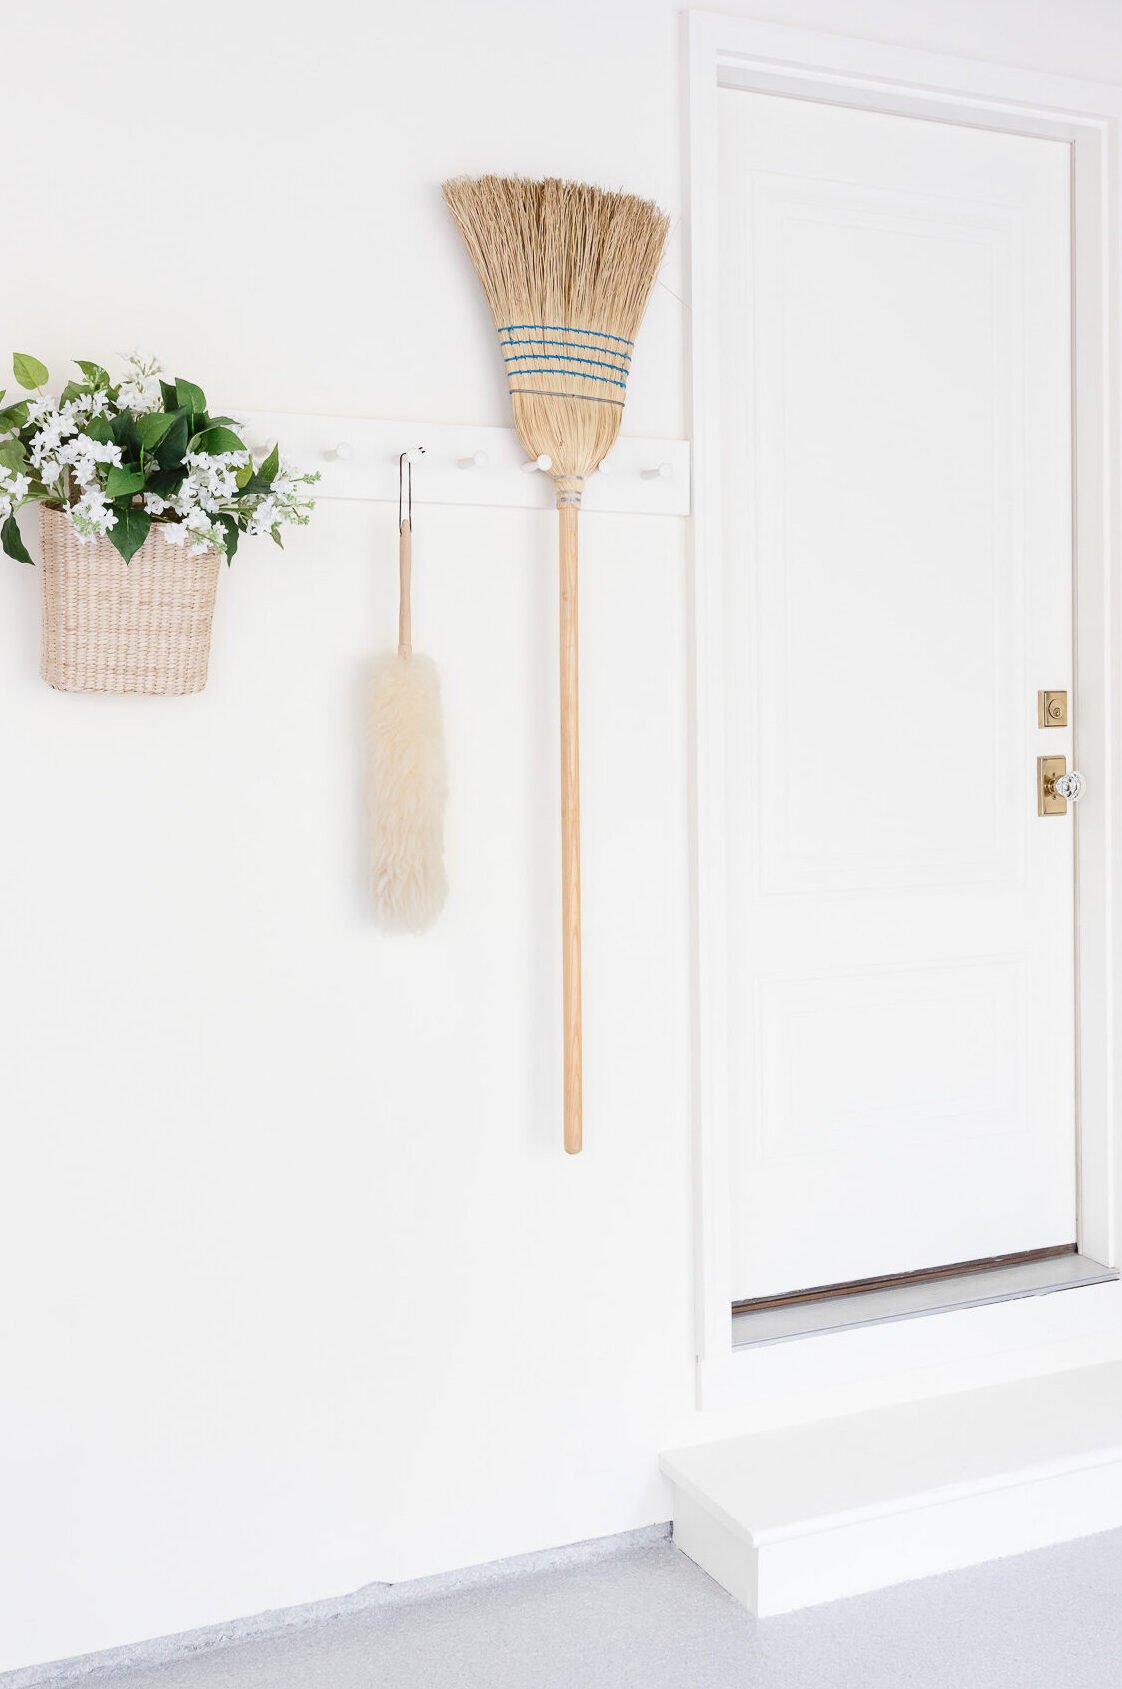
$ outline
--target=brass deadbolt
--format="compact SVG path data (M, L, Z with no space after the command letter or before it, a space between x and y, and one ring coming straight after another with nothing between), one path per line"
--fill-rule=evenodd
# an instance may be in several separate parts
M1041 728L1052 727L1064 728L1068 725L1067 691L1038 691L1038 724Z

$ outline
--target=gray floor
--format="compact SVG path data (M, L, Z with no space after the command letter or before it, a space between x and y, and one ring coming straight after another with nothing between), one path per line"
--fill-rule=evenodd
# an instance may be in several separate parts
M243 1642L183 1661L97 1678L98 1688L127 1689L1119 1689L1122 1684L1122 1530L1056 1548L757 1623L667 1541L636 1549L590 1564L514 1577L421 1600L410 1600L268 1641Z

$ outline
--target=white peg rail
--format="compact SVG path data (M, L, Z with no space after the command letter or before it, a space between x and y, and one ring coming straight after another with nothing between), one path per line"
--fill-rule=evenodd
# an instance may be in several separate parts
M257 455L278 440L285 458L302 469L321 471L316 498L397 502L399 456L407 451L412 459L414 502L427 503L553 509L554 500L547 465L530 463L513 429L295 414L253 412L245 415L245 441ZM690 506L690 450L688 441L620 436L603 469L586 480L584 507L591 511L687 516Z

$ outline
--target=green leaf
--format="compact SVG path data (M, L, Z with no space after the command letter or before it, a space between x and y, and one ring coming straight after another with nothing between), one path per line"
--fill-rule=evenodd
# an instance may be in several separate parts
M109 377L104 368L96 363L81 359L76 359L75 362L85 376L89 384L96 388L109 386Z
M49 372L46 366L29 354L16 353L13 359L13 372L17 381L23 387L29 390L41 387L49 380Z
M191 444L193 449L212 455L234 452L244 452L246 448L240 438L226 427L212 426L197 436Z
M275 525L270 530L271 536L274 542L282 549L284 549L279 527Z
M10 514L0 529L0 541L5 552L15 560L32 565L33 560L23 543L15 516Z
M88 389L72 380L67 382L60 395L58 401L60 406L84 395Z
M135 425L141 446L150 452L166 435L174 422L174 415L166 412L154 412L139 416Z
M175 387L175 404L195 415L202 415L206 409L206 401L203 391L196 385L181 378L176 378Z
M175 410L177 406L176 390L175 385L167 382L161 378L159 383L165 410L170 412Z
M111 421L114 442L121 448L125 461L139 461L140 445L137 429L136 419L131 411L126 410L117 414Z
M103 444L115 444L113 429L109 419L104 416L97 416L92 418L85 424L84 431L89 437Z
M279 469L279 445L274 447L257 470L243 476L239 473L237 484L240 492L249 495L264 494L268 492Z
M238 524L234 516L228 513L219 513L217 521L226 533L226 543L225 547L228 564L232 563L239 542L239 529Z
M149 490L166 499L171 499L179 490L185 477L184 471L180 468L161 469L151 476L147 484Z
M26 467L26 449L20 440L14 438L0 442L0 466L18 472L24 471Z
M105 491L111 499L133 494L142 490L145 484L144 474L137 465L111 466L106 477Z
M170 427L156 448L155 455L158 463L162 469L173 469L181 464L186 451L189 435L188 417L181 411L174 413Z
M118 521L108 532L108 537L127 564L147 538L151 525L151 517L147 512L126 506L118 509Z
M0 431L18 430L25 426L28 419L28 402L20 401L0 411Z

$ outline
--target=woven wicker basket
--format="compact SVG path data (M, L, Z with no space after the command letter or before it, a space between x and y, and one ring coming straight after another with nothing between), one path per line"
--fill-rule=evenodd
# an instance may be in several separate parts
M41 505L43 622L41 673L57 689L76 692L181 695L201 691L206 684L214 603L221 558L214 550L193 557L183 548L169 546L154 529L128 565L108 540L80 544L67 516Z

